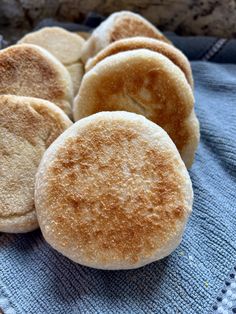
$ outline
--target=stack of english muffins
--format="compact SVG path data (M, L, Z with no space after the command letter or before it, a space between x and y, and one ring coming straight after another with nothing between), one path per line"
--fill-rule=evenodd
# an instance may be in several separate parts
M179 245L192 208L193 194L191 182L187 169L192 166L199 139L199 124L194 111L193 78L189 61L161 32L141 16L127 11L122 11L109 16L86 40L79 35L57 27L45 28L25 36L15 45L0 51L0 206L0 231L14 233L31 231L40 227L44 237L51 246L72 260L83 265L103 269L129 269L139 267L167 256Z

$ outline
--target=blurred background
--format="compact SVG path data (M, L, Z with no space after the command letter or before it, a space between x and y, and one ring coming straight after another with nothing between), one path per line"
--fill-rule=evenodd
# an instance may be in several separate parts
M205 35L229 38L236 37L236 0L121 0L117 1L113 0L30 0L0 0L0 33L9 41L15 41L27 32L33 29L43 20L48 18L54 21L79 23L83 23L88 19L91 12L106 16L115 11L124 10L124 9L139 13L156 25L163 31L173 31L180 35Z

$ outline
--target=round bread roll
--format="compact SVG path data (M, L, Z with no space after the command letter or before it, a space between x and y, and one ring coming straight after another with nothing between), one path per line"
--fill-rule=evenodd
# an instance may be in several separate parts
M36 31L28 34L23 37L18 43L19 44L25 43L38 45L45 49L55 56L59 61L65 65L76 63L80 59L81 55L82 46L84 45L85 41L82 37L76 34L70 32L62 28L58 27L46 27Z
M186 169L175 146L165 131L158 126L142 116L126 112L101 112L77 122L60 136L50 147L46 152L40 164L36 177L35 204L40 227L47 242L54 248L72 260L83 265L101 269L128 269L140 267L169 255L180 243L185 226L192 207L192 200L193 196L190 178Z
M76 63L75 63L66 67L68 71L70 74L72 80L74 93L74 97L78 93L84 73L84 67L82 63L80 62Z
M73 95L73 88L71 79L69 74L65 67L52 55L47 50L35 45L24 44L20 45L15 45L0 51L0 94L10 94L22 96L36 97L48 100L56 104L69 115L71 115L71 106Z
M172 62L166 57L159 53L144 49L139 49L131 51L121 52L103 59L84 75L78 94L74 101L73 111L75 121L100 111L119 111L123 110L137 113L145 116L163 128L169 135L177 147L187 167L192 165L199 140L199 125L193 109L194 98L191 88L186 79L182 71Z
M45 100L27 97L7 95L0 95L0 174L1 178L0 183L0 232L7 232L14 233L31 231L37 228L38 224L34 204L34 193L35 175L42 156L47 147L67 128L72 124L66 114L55 105Z
M85 63L88 59L92 57L111 43L118 40L123 38L140 36L149 37L161 40L165 42L170 43L170 42L157 28L144 18L140 15L129 11L121 11L112 14L93 31L93 32L82 48L82 61Z
M88 31L80 31L75 33L77 34L82 37L82 38L86 40L90 37L91 33Z
M191 68L190 64L188 60L184 54L178 49L173 46L159 40L154 39L145 37L133 37L131 38L127 38L119 40L111 44L98 53L95 57L89 59L85 67L86 71L90 70L93 67L99 62L105 58L123 51L126 51L138 49L142 49L142 48L157 52L167 57L176 65L182 70L185 75L187 80L193 89L193 80Z

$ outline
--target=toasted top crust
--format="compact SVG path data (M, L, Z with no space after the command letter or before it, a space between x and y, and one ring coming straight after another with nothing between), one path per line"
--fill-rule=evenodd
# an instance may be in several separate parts
M63 111L53 104L45 100L33 98L8 95L0 95L0 174L1 178L0 183L0 231L11 232L25 232L35 229L38 225L34 207L34 188L35 174L42 156L44 152L47 148L66 128L72 124Z
M133 38L128 38L116 41L117 42L112 43L101 51L93 58L89 59L85 66L87 72L89 70L99 62L105 58L109 56L120 52L138 49L142 49L142 48L161 53L162 54L167 57L184 72L185 76L191 87L193 87L193 79L192 74L191 67L188 60L182 52L173 46L161 41L150 38L142 37L131 37Z
M0 51L0 94L10 94L22 96L36 97L49 100L57 105L68 114L72 113L70 103L72 102L73 90L71 79L69 74L65 67L52 55L44 49L35 45L25 44L20 45L15 45Z
M106 111L124 110L141 114L145 116L166 130L169 135L176 145L187 166L190 167L193 161L195 152L199 139L199 129L198 122L193 111L194 98L191 88L186 79L182 71L172 62L166 57L159 53L144 49L135 49L137 50L121 52L106 58L99 62L89 71L85 75L81 84L79 92L74 101L74 119L77 120L97 112ZM189 124L190 114L195 123ZM188 150L188 154L183 153Z
M164 130L141 116L125 112L103 112L91 116L76 123L54 142L44 156L37 173L35 198L36 202L36 208L40 226L46 240L55 248L73 260L82 264L97 268L113 269L138 267L169 254L177 245L181 236L192 205L192 192L190 178L175 146Z
M171 44L171 42L153 25L140 15L127 11L121 11L116 13L111 14L108 18L95 29L90 37L85 44L82 49L82 61L85 63L89 58L94 56L101 50L111 43L117 40L129 37L143 36L158 39L165 42Z
M144 18L141 16L137 14L130 12L126 11L122 11L118 13L115 13L116 15L113 26L110 33L110 38L111 42L113 42L120 39L129 37L133 37L142 35L142 36L154 38L170 43L170 42L157 28Z
M72 33L62 28L58 27L46 27L34 32L30 33L24 36L18 43L19 44L25 43L38 45L45 49L55 56L59 61L66 65L71 64L76 62L80 59L82 47L85 41L81 36Z

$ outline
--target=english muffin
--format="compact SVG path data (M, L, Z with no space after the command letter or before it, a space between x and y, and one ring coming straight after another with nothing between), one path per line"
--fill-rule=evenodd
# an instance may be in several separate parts
M148 49L162 54L167 57L176 65L182 70L185 75L187 80L193 89L193 80L191 68L190 64L188 60L184 54L178 49L173 46L166 43L162 41L150 38L144 37L133 37L131 38L127 38L116 41L112 43L99 52L96 56L88 60L85 67L86 71L90 70L94 66L99 62L105 58L120 52L138 49Z
M68 71L70 74L72 80L74 93L74 96L77 95L84 73L84 67L82 63L80 62L76 63L75 63L66 67Z
M111 43L118 40L123 38L140 36L149 37L161 40L165 42L170 43L170 41L153 25L139 14L133 13L129 11L121 11L112 14L93 31L93 32L82 48L82 61L85 63L88 59L92 57Z
M51 54L46 50L38 46L29 44L23 44L21 45L14 45L0 51L0 94L10 94L22 96L36 97L48 100L56 104L69 115L71 114L71 104L73 96L73 88L71 79L69 74L65 67Z
M25 43L32 44L40 46L48 51L56 57L59 61L65 65L67 65L78 62L81 56L81 51L85 41L82 37L77 34L75 34L64 29L59 27L46 27L36 31L28 34L23 37L18 43L19 44Z
M80 31L75 33L77 34L82 37L82 38L86 40L90 37L91 33L87 31Z
M80 87L79 92L74 101L73 111L75 121L100 111L120 111L124 110L141 114L162 127L169 135L177 147L187 167L191 166L194 159L194 155L199 141L199 124L194 112L194 99L192 90L183 73L175 64L162 54L146 49L137 49L135 50L122 52L109 56L98 63L89 71L84 76Z
M83 265L103 269L125 269L136 268L165 257L173 251L180 243L185 226L192 208L193 193L189 176L185 166L173 142L164 130L144 117L133 113L123 112L102 112L80 120L62 134L49 148L44 155L39 167L36 177L35 202L39 224L46 241L54 248L72 260Z
M55 105L45 100L28 97L15 96L9 95L0 95L0 174L1 178L0 183L0 232L8 232L12 233L23 232L27 232L36 229L38 225L34 204L34 195L35 175L39 164L44 152L57 137L68 127L72 124L64 112Z

